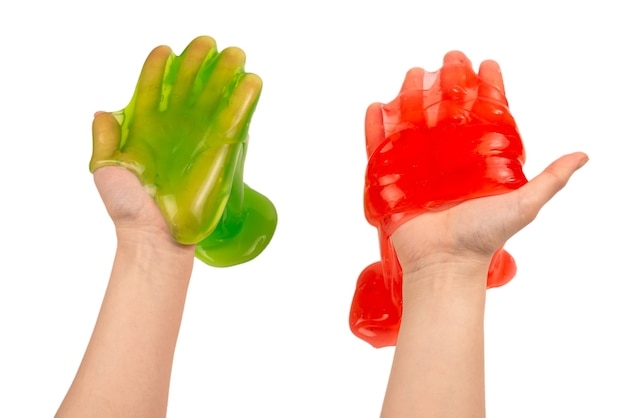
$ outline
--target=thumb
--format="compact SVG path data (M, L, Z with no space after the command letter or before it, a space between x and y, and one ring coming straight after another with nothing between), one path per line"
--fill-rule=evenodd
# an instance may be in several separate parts
M553 162L541 173L534 178L527 184L518 190L521 194L520 205L520 212L528 217L526 220L528 223L534 219L543 206L565 186L573 174L576 171L586 164L589 158L585 153L579 152L564 155Z
M89 168L92 173L98 168L107 165L111 165L110 161L114 158L115 154L119 149L121 137L121 131L120 126L113 114L108 112L96 112L92 125L92 131L93 145L92 156Z

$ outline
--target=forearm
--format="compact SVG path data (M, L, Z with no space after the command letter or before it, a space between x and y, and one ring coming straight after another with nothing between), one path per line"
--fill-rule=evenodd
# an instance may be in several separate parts
M462 418L485 417L484 370L484 323L485 289L488 264L456 263L449 265L436 265L415 274L404 276L403 315L387 391L381 417L441 417Z
M94 331L75 379L56 417L126 417L154 417L165 416L172 362L193 263L193 246L179 246L166 237L156 237L152 235L118 230L118 246L110 279Z

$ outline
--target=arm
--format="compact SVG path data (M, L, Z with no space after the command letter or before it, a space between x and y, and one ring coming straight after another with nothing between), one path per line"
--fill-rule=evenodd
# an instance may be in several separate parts
M55 417L165 417L166 411L172 362L194 258L194 246L181 245L173 241L166 224L153 199L145 193L137 178L130 172L120 167L101 167L94 172L94 179L107 209L115 224L118 242L116 254L109 282L94 330L76 377ZM101 125L112 122L108 113L96 119Z
M533 180L519 189L506 194L470 200L446 210L431 212L418 216L400 226L391 237L404 273L403 292L403 316L381 417L485 417L484 346L483 337L486 275L492 255L508 239L532 221L541 209L567 182L573 173L588 161L584 153L575 153L560 158Z
M94 330L76 377L58 411L57 417L163 417L166 413L172 362L195 254L206 262L213 260L228 265L244 262L259 254L269 241L276 225L275 209L270 201L243 184L243 166L250 120L259 97L262 82L258 76L244 72L245 53L234 46L218 52L213 38L201 36L194 39L178 57L166 45L155 48L146 59L132 99L125 109L114 113L97 112L93 124L93 151L90 166L96 185L117 232L117 250L108 286ZM239 224L235 232L221 221L228 204L230 223L236 223L247 197L246 205L259 216L248 216L256 222L236 239L232 238L246 228ZM219 222L221 236L202 247ZM251 250L243 244L263 241ZM196 247L205 251L195 253Z
M449 265L442 259L441 264L434 264L431 269L405 276L409 282L404 287L405 294L403 316L389 382L384 404L382 417L485 417L484 390L483 324L485 297L485 279L487 272L486 265L461 262Z

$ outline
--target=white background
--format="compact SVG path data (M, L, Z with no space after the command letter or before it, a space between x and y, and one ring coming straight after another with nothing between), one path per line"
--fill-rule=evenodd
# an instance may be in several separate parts
M262 255L246 265L220 270L196 262L177 349L171 386L169 417L377 417L394 349L374 349L352 335L346 322L355 282L361 269L378 258L376 231L364 219L361 200L365 159L363 123L366 106L375 101L388 102L396 96L407 70L416 65L435 72L447 50L462 50L476 66L484 59L496 59L502 67L510 106L523 137L527 153L526 175L531 179L557 156L582 149L592 158L531 225L506 244L519 266L518 276L504 288L489 290L486 316L487 406L490 417L626 417L626 309L624 286L624 124L625 118L624 13L619 3L608 0L560 2L445 1L377 2L149 1L59 2L4 2L0 9L0 185L1 242L0 265L0 417L52 417L71 383L91 333L108 278L115 248L114 231L87 170L91 151L91 122L94 111L121 109L129 102L143 61L153 47L166 43L178 54L197 35L214 36L220 49L236 44L247 52L246 70L261 75L265 86L251 126L245 181L271 199L279 210L279 224L273 241Z

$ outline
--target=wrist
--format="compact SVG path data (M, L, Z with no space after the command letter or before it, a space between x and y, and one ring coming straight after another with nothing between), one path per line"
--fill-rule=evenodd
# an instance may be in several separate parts
M489 259L439 256L421 260L419 264L410 269L403 269L403 287L404 299L409 299L414 295L422 296L452 292L469 292L484 293L486 289L487 278L489 266Z
M168 231L164 231L158 228L136 228L116 227L117 243L118 252L121 252L135 258L140 262L151 263L158 265L168 264L173 264L180 267L191 269L193 262L195 249L195 245L186 245L176 242Z
M486 287L488 267L479 264L463 261L456 261L443 264L433 264L421 270L403 277L403 307L402 322L400 328L399 339L416 338L416 333L424 333L458 332L462 334L469 330L473 330L477 332L482 329L486 302Z

